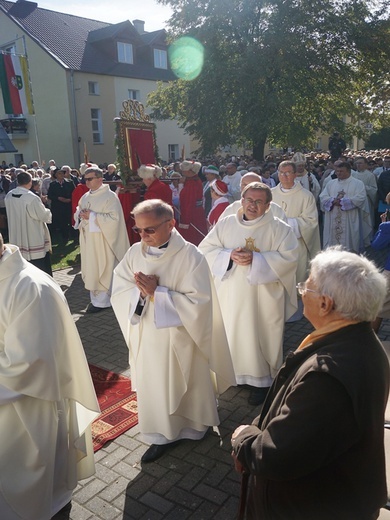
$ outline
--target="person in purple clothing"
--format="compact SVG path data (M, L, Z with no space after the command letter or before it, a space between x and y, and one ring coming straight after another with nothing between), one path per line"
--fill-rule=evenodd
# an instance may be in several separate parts
M376 250L380 250L390 245L390 214L388 209L385 213L381 214L381 223L371 243L371 247ZM383 272L387 279L387 294L382 309L372 324L374 330L377 334L382 322L383 318L390 318L390 253L386 260Z

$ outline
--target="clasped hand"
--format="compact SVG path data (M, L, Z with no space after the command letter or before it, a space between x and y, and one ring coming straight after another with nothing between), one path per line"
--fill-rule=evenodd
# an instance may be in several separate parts
M232 450L231 455L234 461L235 469L240 474L244 472L245 470L244 466L241 463L238 459L236 454L235 454L234 450ZM237 427L233 434L231 440L232 444L232 446L235 439L248 425L239 425L241 426Z
M244 266L251 265L253 258L253 252L248 250L244 248L239 247L239 248L234 249L231 253L230 257L233 262L239 265Z
M88 220L90 216L90 210L88 209L82 209L79 214L79 218L83 220Z
M136 272L134 276L136 284L141 293L141 297L144 298L147 296L153 296L156 289L158 285L159 277L155 275L146 275L141 272Z

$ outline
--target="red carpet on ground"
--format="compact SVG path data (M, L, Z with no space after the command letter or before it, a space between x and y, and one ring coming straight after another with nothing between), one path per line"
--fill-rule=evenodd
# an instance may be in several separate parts
M135 426L138 422L136 393L131 390L131 380L123 375L114 373L93 365L89 365L90 370L93 382L101 410L99 417L93 422L92 427L93 444L95 453L101 448L110 440L114 439L126 431Z

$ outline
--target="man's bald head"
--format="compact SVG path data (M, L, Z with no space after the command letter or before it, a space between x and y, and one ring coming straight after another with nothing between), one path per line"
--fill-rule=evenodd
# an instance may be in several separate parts
M241 193L245 187L249 184L253 182L262 182L262 180L261 176L253 172L250 172L243 175L240 182L240 187Z

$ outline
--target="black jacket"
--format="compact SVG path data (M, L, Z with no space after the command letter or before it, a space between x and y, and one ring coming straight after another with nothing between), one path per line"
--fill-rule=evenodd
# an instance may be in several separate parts
M345 327L328 335L302 350L290 353L278 374L264 404L261 414L250 427L241 432L233 444L239 460L251 475L251 486L248 499L248 519L275 520L371 520L377 518L379 509L387 500L383 438L384 434L384 412L388 396L389 366L386 354L368 322Z

